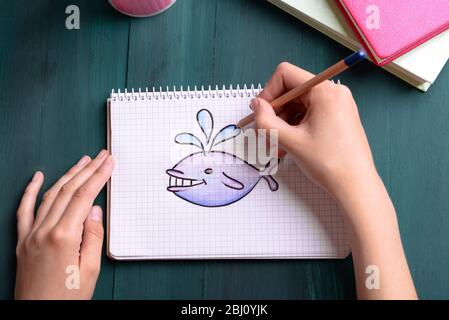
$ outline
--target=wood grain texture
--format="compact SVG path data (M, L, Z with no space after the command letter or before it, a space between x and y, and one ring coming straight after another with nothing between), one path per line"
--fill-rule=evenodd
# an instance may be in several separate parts
M46 174L45 190L84 154L95 155L97 151L105 146L105 102L111 88L124 86L127 56L127 48L121 45L127 43L129 22L102 1L75 1L81 12L81 30L70 31L65 28L65 7L73 2L41 0L31 2L23 1L0 1L2 15L0 32L1 54L0 131L0 159L1 163L0 206L0 249L2 253L0 260L0 297L11 297L15 272L14 246L16 241L15 224L15 212L22 190L34 171L41 170ZM96 292L96 298L112 298L114 264L104 258L101 275ZM105 200L103 192L97 201L104 208Z
M84 153L92 154L106 145L105 102L112 88L178 85L222 85L266 82L279 62L289 61L317 73L347 55L348 51L311 28L264 1L240 0L181 0L165 13L149 19L131 19L117 13L104 1L0 0L0 251L0 298L12 298L15 270L15 211L23 188L35 170L43 170L46 174L45 189ZM449 68L445 68L437 82L428 93L423 94L370 63L365 63L340 76L341 81L352 89L371 145L377 166L397 208L403 241L417 289L421 298L449 298L449 242L447 236L449 229ZM355 295L352 261L348 258L340 261L194 261L114 262L104 258L100 280L95 294L95 298L182 299L270 298L275 299L353 299ZM65 6L76 3L81 9L81 31L69 31L64 28ZM97 202L104 206L104 193Z
M449 69L447 65L436 83L427 94L411 93L406 90L398 90L391 95L391 119L392 125L390 130L391 142L390 148L391 152L390 165L391 169L390 192L396 206L405 249L418 292L422 298L443 299L449 299L449 243L448 239L449 223L449 83Z

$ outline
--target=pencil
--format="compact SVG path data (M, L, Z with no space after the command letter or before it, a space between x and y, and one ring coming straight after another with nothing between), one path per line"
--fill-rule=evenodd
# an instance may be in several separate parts
M304 94L319 84L338 75L366 58L366 53L362 50L354 53L317 75L300 86L289 91L283 95L277 98L270 102L277 115L283 111L283 106L288 103ZM254 114L251 114L239 121L237 125L240 129L248 125L254 121Z

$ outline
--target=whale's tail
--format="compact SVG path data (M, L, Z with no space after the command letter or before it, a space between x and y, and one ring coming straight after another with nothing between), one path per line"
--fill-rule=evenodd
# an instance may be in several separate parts
M277 172L279 161L274 161L274 159L273 159L267 163L264 169L260 171L261 178L267 181L269 187L272 192L277 191L279 187L279 185L277 181L272 177L272 174L274 174Z
M277 191L279 187L279 185L277 181L270 175L263 175L262 178L263 179L266 181L267 181L269 187L272 192Z

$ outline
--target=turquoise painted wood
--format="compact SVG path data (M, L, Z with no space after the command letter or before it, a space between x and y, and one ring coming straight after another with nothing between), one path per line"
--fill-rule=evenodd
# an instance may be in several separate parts
M1 257L0 262L0 298L12 297L15 272L15 211L23 189L35 170L42 170L46 176L45 188L47 188L84 154L94 154L106 145L106 131L105 102L111 88L125 86L128 48L122 44L127 43L129 34L129 20L116 13L103 1L86 1L76 1L81 11L81 30L69 32L65 27L65 7L74 2L64 1L0 1L0 8L0 88L0 198L0 238ZM115 265L105 258L96 294L98 298L113 298L113 279ZM98 204L105 208L105 194L98 198Z
M92 154L106 145L105 102L111 89L153 86L265 83L279 61L289 61L317 73L350 52L265 1L237 0L181 0L165 13L149 19L132 19L117 13L109 7L106 0L14 1L0 0L0 251L0 298L12 298L15 273L15 211L23 188L35 170L43 170L46 175L45 189L84 153ZM437 82L428 93L423 94L375 66L365 62L341 77L342 82L351 87L360 109L360 113L371 144L376 164L397 208L404 244L418 292L422 298L449 298L449 214L449 68L445 68ZM114 262L104 257L100 279L94 296L98 299L225 299L229 298L314 299L354 299L355 291L351 258L339 261L196 261ZM73 32L65 29L65 7L70 4L79 5L81 12L81 29ZM105 206L105 194L97 200L100 205Z

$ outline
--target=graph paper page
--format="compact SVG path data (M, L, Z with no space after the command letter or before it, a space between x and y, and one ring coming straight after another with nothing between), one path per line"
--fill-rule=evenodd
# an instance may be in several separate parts
M196 118L213 116L211 139L223 128L235 123L249 113L249 102L258 90L241 90L222 91L126 94L112 94L110 101L110 149L117 163L109 185L108 250L111 257L118 259L285 258L343 258L349 254L349 241L343 220L336 205L331 198L304 176L289 156L281 161L272 177L277 184L277 188L265 178L255 179L255 168L239 163L231 168L222 168L215 162L210 174L218 177L215 184L211 182L205 185L197 173L190 173L191 184L200 183L195 192L183 187L173 187L178 193L167 189L176 181L166 172L188 175L180 162L196 153L201 158L202 151L197 146L178 143L188 136L177 136L182 133L191 133L206 145L207 139ZM214 207L205 205L204 199L214 201L228 201L233 203ZM180 196L192 192L192 197L186 200ZM232 143L232 139L219 144L224 147ZM251 187L250 192L240 198L241 193ZM213 188L221 188L222 192L214 192ZM205 108L208 112L198 113Z

